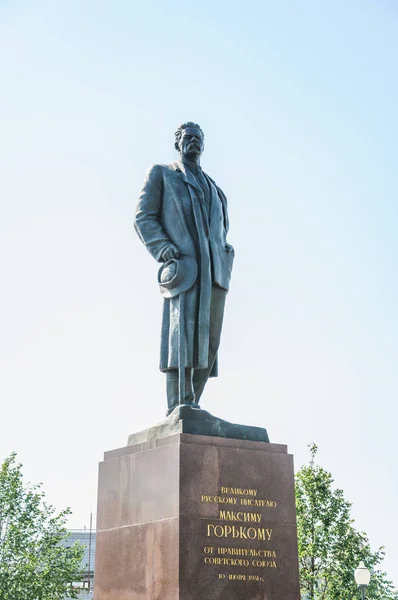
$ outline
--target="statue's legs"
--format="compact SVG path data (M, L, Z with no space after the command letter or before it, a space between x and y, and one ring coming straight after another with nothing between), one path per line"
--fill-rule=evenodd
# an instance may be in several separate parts
M216 358L220 343L221 334L226 296L227 292L217 286L212 286L212 292L210 310L209 352L208 357L208 367L205 369L195 369L193 375L193 384L195 400L196 404L199 404L200 399L207 381L211 372Z
M166 372L166 384L167 394L168 410L167 414L170 414L179 403L179 376L178 369L173 369ZM194 394L192 377L193 373L193 369L185 369L185 404L194 404Z

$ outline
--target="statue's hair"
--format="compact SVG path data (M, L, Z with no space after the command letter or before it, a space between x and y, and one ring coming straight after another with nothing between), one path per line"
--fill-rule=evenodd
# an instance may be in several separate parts
M179 143L181 139L183 130L189 128L194 128L198 129L201 133L204 138L204 133L199 125L193 122L187 122L182 124L177 128L177 129L175 133L175 146L176 150L179 150Z

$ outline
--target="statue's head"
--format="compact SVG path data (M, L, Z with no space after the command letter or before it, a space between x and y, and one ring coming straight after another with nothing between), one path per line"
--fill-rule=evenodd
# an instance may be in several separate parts
M204 135L199 125L192 122L188 122L179 126L175 134L175 148L180 154L182 158L186 158L189 160L198 161L204 149Z

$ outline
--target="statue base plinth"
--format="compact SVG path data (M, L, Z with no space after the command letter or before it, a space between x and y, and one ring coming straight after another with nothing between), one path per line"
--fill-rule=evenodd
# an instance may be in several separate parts
M299 586L293 461L284 445L179 433L104 453L106 458L100 465L99 480L94 598L101 600L299 600Z
M163 421L153 427L137 433L131 434L128 439L128 445L147 442L180 433L217 437L232 439L265 442L269 442L269 438L266 429L258 427L235 424L218 418L204 410L187 405L181 405L176 407L172 413Z

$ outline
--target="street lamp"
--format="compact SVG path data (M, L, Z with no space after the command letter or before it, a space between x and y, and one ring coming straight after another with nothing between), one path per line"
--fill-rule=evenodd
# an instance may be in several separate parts
M370 580L370 572L361 560L354 573L355 580L361 591L362 596L362 600L365 600L365 590L369 584Z

